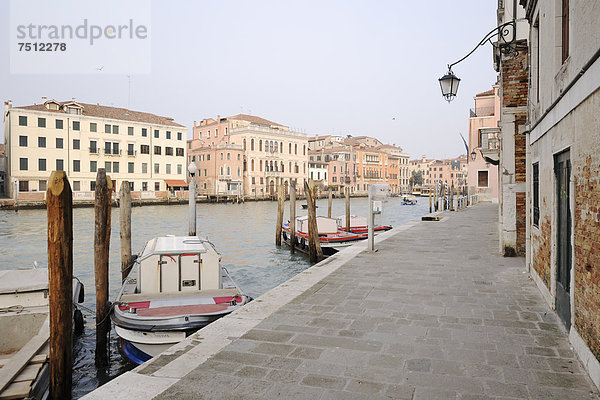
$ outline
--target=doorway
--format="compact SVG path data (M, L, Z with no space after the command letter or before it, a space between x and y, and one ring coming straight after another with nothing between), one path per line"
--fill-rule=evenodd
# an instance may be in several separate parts
M555 156L555 160L554 167L556 179L557 200L556 204L557 210L557 255L556 259L557 267L557 276L556 309L560 318L569 331L571 323L571 303L570 298L572 257L571 234L570 186L570 153L568 150Z

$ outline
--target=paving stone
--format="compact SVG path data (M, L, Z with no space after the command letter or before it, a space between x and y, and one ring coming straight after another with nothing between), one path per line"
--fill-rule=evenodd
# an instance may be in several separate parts
M300 383L303 385L331 389L342 389L346 384L346 380L341 378L329 376L312 374L304 377Z
M254 353L270 354L273 355L285 356L291 353L296 347L292 345L273 343L259 343L255 348L251 350Z

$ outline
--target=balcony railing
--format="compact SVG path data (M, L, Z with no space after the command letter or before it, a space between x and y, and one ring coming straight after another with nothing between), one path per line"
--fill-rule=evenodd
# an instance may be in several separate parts
M128 150L127 153L128 156L135 156L137 155L137 151L135 150Z
M122 150L117 150L109 149L105 148L104 150L104 154L106 155L110 155L119 156L122 154Z

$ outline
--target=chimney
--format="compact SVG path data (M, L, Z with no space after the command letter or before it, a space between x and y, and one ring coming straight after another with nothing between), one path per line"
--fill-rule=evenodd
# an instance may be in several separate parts
M9 100L5 102L5 115L12 107L12 100Z
M43 96L42 97L42 103L46 103L47 99L47 97Z
M197 126L196 122L194 119L193 126L195 129Z
M221 119L219 114L218 116L217 114L217 123L219 123Z
M75 97L72 97L72 101L75 102Z

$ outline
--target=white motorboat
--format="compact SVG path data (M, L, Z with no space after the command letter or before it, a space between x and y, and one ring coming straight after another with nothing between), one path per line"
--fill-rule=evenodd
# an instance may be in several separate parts
M120 338L123 352L133 362L140 364L157 355L213 321L234 311L252 299L240 290L220 262L222 258L210 241L194 236L166 236L155 238L147 242L135 261L126 279L116 300L111 316L116 332Z
M46 399L49 394L49 327L48 268L35 268L24 270L0 270L0 399ZM77 302L83 302L83 285L75 278L73 284L73 299ZM83 319L79 310L74 305L75 331L83 329Z

